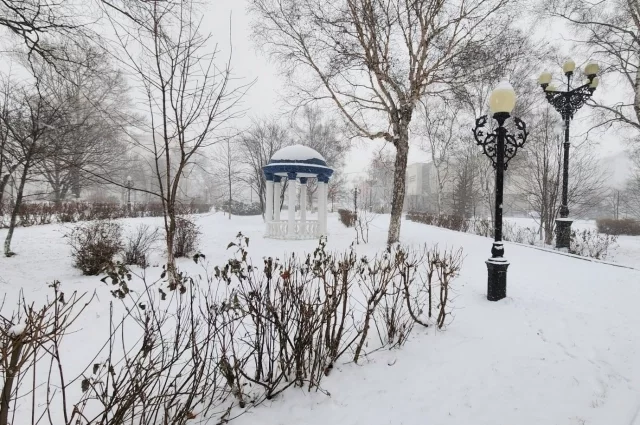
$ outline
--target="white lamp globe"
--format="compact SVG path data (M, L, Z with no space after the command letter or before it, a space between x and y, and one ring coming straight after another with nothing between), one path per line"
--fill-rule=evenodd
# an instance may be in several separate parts
M576 65L574 61L572 59L568 59L563 65L563 71L565 74L569 73L573 73L575 69Z
M595 75L599 72L599 66L596 62L591 62L586 65L584 70L584 74L588 76Z
M545 71L545 72L542 73L538 79L538 83L541 84L548 84L551 82L552 78L552 76L550 72Z
M510 83L506 81L501 81L496 87L491 94L489 100L490 111L494 114L497 113L511 113L515 107L516 99L516 95L514 90Z

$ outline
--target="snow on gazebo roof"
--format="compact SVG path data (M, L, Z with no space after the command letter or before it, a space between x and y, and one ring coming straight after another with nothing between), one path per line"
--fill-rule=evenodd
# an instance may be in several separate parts
M297 144L295 145L285 147L275 152L272 157L270 163L294 162L311 163L326 166L326 161L321 154L320 154L315 150L307 146Z
M262 168L268 181L276 176L277 178L289 176L291 174L299 178L317 177L325 182L332 175L333 171L327 164L322 155L313 149L307 146L299 144L285 147L275 152L267 165Z

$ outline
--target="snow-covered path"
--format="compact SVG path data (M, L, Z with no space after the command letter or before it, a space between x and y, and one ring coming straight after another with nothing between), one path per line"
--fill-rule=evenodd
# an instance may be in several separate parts
M249 411L234 422L240 425L275 424L368 424L490 424L494 425L585 424L619 424L640 425L640 361L640 271L581 260L506 243L506 255L510 262L507 299L494 303L486 301L486 267L483 261L490 255L490 239L403 221L403 242L409 244L435 244L464 248L465 259L460 278L455 282L454 319L445 332L418 329L402 350L380 351L370 356L363 365L339 365L323 383L330 396L293 389L267 404ZM59 225L17 229L14 249L19 255L9 259L0 257L0 291L12 298L23 287L27 299L37 300L49 291L45 283L58 278L66 288L89 291L97 288L99 296L108 296L108 290L94 277L84 277L71 267L71 258ZM202 230L202 251L213 265L221 263L229 256L225 248L239 230L251 238L250 253L256 261L266 255L282 255L286 252L313 250L315 241L275 241L262 239L263 225L257 217L234 217L231 221L218 214L197 217ZM344 249L354 240L355 231L342 227L335 214L329 218L330 248ZM384 247L388 217L382 216L373 223L370 243L357 247L361 253L375 253ZM158 219L124 220L129 226L140 222L161 225ZM183 260L180 265L187 270L195 266L188 260ZM160 273L160 268L151 268L149 273Z

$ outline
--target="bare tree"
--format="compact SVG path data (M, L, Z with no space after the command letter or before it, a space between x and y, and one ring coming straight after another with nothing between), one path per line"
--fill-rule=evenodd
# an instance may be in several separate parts
M131 120L134 115L130 113L127 87L122 73L113 69L105 55L86 46L86 50L74 52L74 57L82 58L82 65L69 64L62 70L54 71L40 60L36 70L49 88L53 101L63 106L56 130L48 132L47 150L38 165L39 172L50 185L56 202L64 200L71 191L78 198L82 189L92 184L102 182L96 176L113 174L124 165L121 154L125 149L122 144L125 135L123 129Z
M201 27L202 19L193 0L179 1L126 3L128 15L132 16L133 20L123 20L120 13L108 14L117 38L122 56L122 62L136 78L145 94L145 101L150 119L145 129L150 139L147 143L139 143L140 147L152 153L154 173L158 188L152 192L160 199L163 207L167 254L167 265L170 275L175 276L174 240L181 179L203 150L217 142L216 131L222 130L224 125L241 114L237 104L249 86L233 87L230 62L232 53L220 68L218 64L218 48L209 49L210 35L203 34Z
M460 142L452 154L453 158L453 176L452 180L453 186L452 198L453 202L453 211L455 215L466 217L476 217L478 213L478 204L481 199L480 185L479 182L480 162L484 159L478 150L471 136L462 137Z
M512 170L514 177L513 184L525 195L532 210L536 212L540 222L541 236L546 244L552 244L556 218L559 212L562 178L562 128L560 118L548 105L532 123L532 128L538 128L537 132L531 134L528 140L519 165ZM604 198L606 191L604 184L606 177L600 168L591 148L587 143L574 148L571 154L571 164L568 198L575 215L578 217L600 204Z
M342 133L339 123L332 119L327 117L325 113L319 108L306 105L302 110L301 116L292 123L292 133L297 143L305 145L315 150L323 156L329 166L336 170L341 169L344 165L346 153L349 151L349 140ZM308 179L307 187L308 207L313 208L313 199L317 190L317 178Z
M334 212L336 202L340 203L344 198L347 192L346 185L347 187L347 181L344 174L342 173L340 169L335 170L330 179L328 185L328 190L327 194L328 198L331 202L331 212Z
M76 59L68 55L68 47L81 43L85 40L96 37L86 24L91 21L89 4L74 2L69 2L54 0L1 0L0 5L0 30L5 30L11 37L13 42L10 51L22 53L26 52L29 57L37 57L57 69L66 63L73 62L80 64Z
M454 105L440 99L430 99L428 98L423 100L423 108L424 124L421 128L423 137L421 141L421 149L429 153L435 170L435 174L437 197L437 212L439 216L443 211L443 199L445 187L451 183L453 178L452 162L452 158L454 151L454 144L459 141L458 129L461 127L458 121L458 113L459 109Z
M264 214L266 203L266 182L263 171L263 167L268 164L271 158L275 152L291 143L291 137L288 130L275 120L254 120L250 128L241 135L239 141L239 148L242 153L240 160L247 169L248 184L251 190L257 194L263 212Z
M228 208L228 214L229 218L231 220L233 204L233 195L238 189L238 185L242 180L238 171L238 167L240 163L240 153L237 147L237 142L230 137L227 137L220 145L217 150L218 152L218 157L216 174L225 182L226 192L224 195Z
M3 149L3 156L9 152L13 153L12 164L17 165L13 169L17 183L17 192L11 215L10 222L4 245L4 255L8 257L14 255L11 249L12 238L16 224L18 213L22 204L25 186L29 177L37 163L42 160L42 155L44 151L48 132L56 128L60 115L61 105L52 102L46 86L41 85L40 80L36 77L34 85L13 83L4 85L10 92L3 95L4 104L0 109L5 111L0 118L7 134L7 144L12 143L13 149Z
M394 188L394 169L395 159L393 153L386 150L380 150L371 161L367 171L367 184L369 188L368 198L366 203L376 212L389 212L388 206L392 203Z
M561 147L562 133L559 127L560 119L548 105L535 123L536 132L532 132L528 140L525 154L526 158L522 167L512 170L518 174L514 182L515 186L525 195L532 210L536 212L540 227L540 236L546 244L552 244L556 216L559 210L559 204L562 174L562 151Z
M382 138L396 147L393 198L388 243L399 241L402 210L405 196L405 181L409 140L409 127L419 100L429 91L436 93L461 82L468 74L470 62L462 58L476 46L496 37L505 25L489 25L491 16L506 4L507 0L419 0L408 2L401 0L384 1L358 0L251 0L252 10L259 18L254 29L255 38L268 48L288 74L291 87L306 101L324 99L332 101L357 136L373 139Z
M633 217L640 218L640 151L633 152L633 171L631 176L626 183L623 194L624 194L623 201L625 212Z

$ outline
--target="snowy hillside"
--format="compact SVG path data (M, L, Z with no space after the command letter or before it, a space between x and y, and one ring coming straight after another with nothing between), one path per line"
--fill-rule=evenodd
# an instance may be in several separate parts
M371 353L362 365L340 364L321 386L331 395L292 388L277 398L247 412L232 422L240 425L275 424L425 424L621 424L640 425L640 341L635 337L640 326L640 310L636 305L640 295L640 262L632 269L583 260L506 243L506 257L510 260L507 299L496 303L486 301L486 260L492 243L486 238L441 229L410 222L403 222L403 244L437 244L464 249L465 258L460 277L455 281L454 318L444 331L417 329L403 349ZM90 305L87 318L70 337L75 343L69 349L79 359L95 331L108 325L109 289L95 277L84 277L71 266L72 260L60 225L20 228L15 237L16 258L0 258L0 286L8 298L3 313L22 289L27 300L41 303L48 292L46 283L58 278L66 291L96 291L101 302ZM314 250L315 241L277 241L262 239L263 225L259 217L234 217L231 221L217 213L196 218L203 232L202 251L213 264L220 264L230 255L224 249L240 230L250 238L250 254L257 263L264 256ZM329 217L329 249L345 249L354 240L354 230L343 228L335 215ZM388 217L380 215L373 224L370 244L357 246L359 253L375 253L384 247ZM140 222L161 225L157 219L123 220L129 227ZM182 260L179 265L186 270L198 270L191 260ZM14 424L30 423L25 411ZM193 423L207 423L207 418L195 417ZM160 268L151 268L146 273L160 275Z

